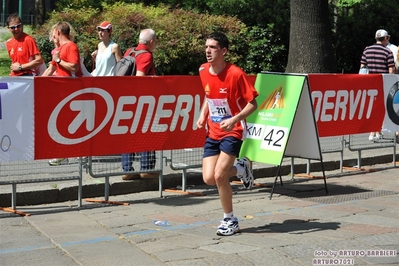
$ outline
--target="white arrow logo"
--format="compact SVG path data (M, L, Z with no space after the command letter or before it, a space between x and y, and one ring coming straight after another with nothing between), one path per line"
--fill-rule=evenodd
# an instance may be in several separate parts
M88 88L74 92L60 102L53 111L50 116L47 127L48 132L51 138L58 143L67 145L71 145L83 142L91 138L101 131L112 117L114 106L113 100L110 94L104 90L99 88ZM57 126L57 119L59 114L62 109L71 100L69 108L74 111L79 111L79 113L73 121L68 127L68 132L72 134L76 132L79 127L86 121L86 129L91 132L85 136L75 139L66 138L59 133ZM96 106L93 100L82 101L82 100L71 101L74 98L85 93L95 94L100 95L106 103L107 107L107 113L100 125L96 128L94 128L95 115L96 111L95 108Z
M86 127L87 131L91 131L94 129L95 113L92 111L95 110L95 101L91 100L84 101L80 100L75 100L77 101L72 101L70 105L70 109L74 111L79 111L79 113L69 126L68 128L68 132L72 134L76 132L79 127L86 121Z

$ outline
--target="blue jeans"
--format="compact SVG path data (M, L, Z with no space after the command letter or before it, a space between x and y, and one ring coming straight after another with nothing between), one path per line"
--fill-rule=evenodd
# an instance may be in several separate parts
M156 163L155 155L155 151L149 151L147 152L140 152L140 170L151 170L155 168L155 161ZM129 172L134 171L134 169L132 165L135 157L135 153L129 153L125 154L122 154L122 168L124 172Z

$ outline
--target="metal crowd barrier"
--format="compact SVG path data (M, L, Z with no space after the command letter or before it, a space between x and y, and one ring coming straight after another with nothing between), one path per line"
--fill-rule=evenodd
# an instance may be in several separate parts
M165 159L165 165L169 165L173 171L182 171L182 191L186 191L187 170L202 167L202 160L203 148L186 148L188 149L168 150L155 152L156 162L155 168L150 171L153 172L159 172L159 196L163 197L163 186L164 170L162 162ZM135 160L133 162L133 167L136 171L126 172L123 171L121 165L121 154L116 155L88 157L87 162L87 167L86 167L88 174L94 178L105 178L105 186L104 199L108 202L110 193L109 189L110 185L109 180L110 176L120 176L124 174L138 174L147 172L140 169L140 155L135 156Z
M372 141L368 140L369 134L360 134L350 135L349 138L348 146L347 146L350 151L357 151L358 154L357 163L358 161L357 168L361 169L361 154L362 150L378 149L385 148L393 148L393 163L396 168L396 138L395 133L389 133L387 134L383 134L383 136L380 140L376 141Z
M162 196L162 192L163 166L162 162L163 156L163 151L155 151L155 167L150 170L140 170L140 153L136 153L132 162L132 166L135 171L125 172L123 171L122 166L121 154L104 156L96 156L87 158L87 166L86 168L91 177L96 178L105 178L105 188L104 197L105 201L108 201L110 192L109 190L110 186L109 178L112 176L121 176L125 174L137 174L149 172L155 172L159 173L159 185L160 197Z
M345 140L344 136L334 136L332 137L323 137L319 138L321 152L323 157L323 154L332 153L340 153L340 170L342 173L343 169L343 163L345 144ZM305 176L311 177L310 171L311 173L310 164L311 160L309 158L307 161L307 167L306 171ZM291 177L293 180L295 171L294 168L294 158L291 158Z
M48 160L24 161L11 162L7 163L0 163L0 185L12 185L12 191L11 208L0 208L8 211L10 210L16 212L17 200L17 185L31 183L35 183L74 180L78 180L78 203L80 208L82 203L82 173L84 168L91 177L96 178L105 178L105 190L104 192L105 200L108 201L110 192L109 178L113 176L120 176L124 174L121 165L121 155L98 156L90 157L83 159L69 159L69 165L52 166L48 165ZM393 148L393 162L396 163L396 147L395 136L386 134L381 142L372 142L368 140L368 134L360 134L358 135L320 138L321 151L324 159L324 154L337 152L340 153L340 167L341 173L343 166L343 155L345 148L358 152L358 167L361 168L361 151L369 149ZM201 168L203 148L189 148L185 149L160 151L155 152L156 161L155 168L150 172L159 171L159 193L162 198L162 190L163 176L165 172L164 165L169 165L173 171L182 171L182 190L186 191L187 170ZM140 170L140 159L138 155L133 162L134 171L128 174L139 174L145 172ZM294 160L291 160L292 174L293 172ZM310 173L310 163L306 172Z
M202 168L202 164L203 148L187 148L185 149L171 150L169 154L170 154L170 158L166 158L166 163L169 163L171 169L177 171L182 170L182 185L181 187L182 191L186 191L187 171L189 169Z
M78 180L78 206L82 207L82 164L80 159L73 158L75 159L69 159L69 164L56 166L51 166L48 164L48 160L24 161L19 161L4 163L0 163L0 185L11 185L12 189L11 198L11 208L6 208L0 207L1 210L17 213L21 215L26 215L16 210L17 202L17 185L23 184L48 182Z

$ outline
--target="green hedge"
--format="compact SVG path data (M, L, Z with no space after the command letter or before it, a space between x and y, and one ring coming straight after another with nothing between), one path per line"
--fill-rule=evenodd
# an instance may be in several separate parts
M123 53L129 47L137 45L140 30L146 28L153 28L157 33L158 42L154 57L157 68L157 75L190 74L198 75L198 66L205 61L205 52L204 48L205 37L214 30L224 31L231 41L231 45L227 58L231 63L242 63L241 67L245 69L248 47L249 29L236 18L230 17L196 13L179 9L171 10L167 6L149 7L138 4L117 3L113 5L104 5L102 12L94 8L84 8L77 10L64 9L63 12L54 12L50 14L50 19L39 29L35 33L36 40L46 62L51 60L50 53L53 48L53 44L49 42L49 31L52 25L60 21L67 21L73 26L76 32L75 40L79 47L87 68L92 70L90 53L95 50L99 41L95 26L105 20L110 21L113 25L112 39L120 45Z

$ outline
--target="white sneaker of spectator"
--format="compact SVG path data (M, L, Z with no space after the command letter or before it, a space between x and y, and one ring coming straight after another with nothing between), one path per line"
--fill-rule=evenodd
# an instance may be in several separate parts
M382 138L382 134L376 133L376 134L373 139L373 142L379 142Z
M374 134L376 135L370 134L369 137L369 141L375 142L379 142L382 138L382 134L381 134L377 132L377 133Z

